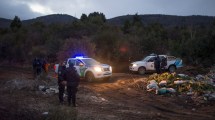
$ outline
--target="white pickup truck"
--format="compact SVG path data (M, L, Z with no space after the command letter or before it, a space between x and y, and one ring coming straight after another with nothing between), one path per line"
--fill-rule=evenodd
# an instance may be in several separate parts
M135 72L137 72L142 75L145 74L146 71L154 71L155 69L154 65L154 61L156 56L154 55L150 55L144 58L144 59L140 61L132 62L129 66L129 70ZM182 67L182 60L179 58L173 57L175 56L159 55L160 60L162 61L162 59L166 58L167 62L166 60L167 65L165 66L164 67L165 70L167 70L172 73L173 71L174 73L176 69L180 67Z
M68 60L66 62L66 67L69 67L69 63L73 63L75 68L76 68L77 71L80 76L81 77L90 82L91 82L96 79L110 79L110 78L112 75L112 68L111 66L106 64L102 64L91 58L80 57L76 57L74 58L68 58ZM55 64L54 68L56 73L58 73L58 70L59 64Z

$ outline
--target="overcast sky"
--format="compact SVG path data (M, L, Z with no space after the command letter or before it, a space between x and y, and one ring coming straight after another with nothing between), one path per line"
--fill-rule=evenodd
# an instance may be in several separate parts
M22 20L29 19L50 14L66 14L71 15L78 18L84 13L88 15L89 13L97 11L97 12L101 12L105 14L106 18L111 18L119 16L138 13L139 14L157 14L176 15L180 15L184 16L191 15L200 15L215 16L215 0L0 0L0 18L13 19L16 14Z

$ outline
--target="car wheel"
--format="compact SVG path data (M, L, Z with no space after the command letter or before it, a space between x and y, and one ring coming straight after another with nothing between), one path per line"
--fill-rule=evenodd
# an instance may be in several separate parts
M144 75L146 71L147 70L143 67L141 67L138 69L138 73L141 75Z
M93 74L91 73L87 73L86 78L85 77L86 81L91 82L95 80L95 78Z
M176 67L173 65L171 65L168 70L169 70L170 73L172 73L176 71Z

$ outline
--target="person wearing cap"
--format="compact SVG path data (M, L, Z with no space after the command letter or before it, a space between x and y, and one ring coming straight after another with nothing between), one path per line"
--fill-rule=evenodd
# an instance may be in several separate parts
M78 88L80 80L80 78L75 68L73 63L69 63L69 67L66 69L65 78L66 82L67 80L67 87L68 99L68 103L69 107L71 104L71 100L72 98L72 103L73 107L74 107L78 106L76 104L76 95Z

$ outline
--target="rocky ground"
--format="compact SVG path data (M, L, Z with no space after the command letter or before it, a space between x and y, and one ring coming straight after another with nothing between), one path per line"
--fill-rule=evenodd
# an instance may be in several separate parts
M112 79L109 81L100 81L89 83L83 80L80 85L77 95L77 101L78 107L74 108L66 105L58 105L57 80L51 70L47 77L43 76L38 79L34 79L30 68L16 67L0 67L0 91L1 95L0 100L0 120L36 120L40 119L45 120L69 120L73 119L102 120L123 120L164 119L187 120L185 119L206 120L215 120L215 102L202 99L194 99L186 94L180 93L158 95L153 92L148 92L146 87L148 83L147 79L151 73L141 76L134 74L118 73L114 73ZM185 72L191 72L187 71L182 71Z

